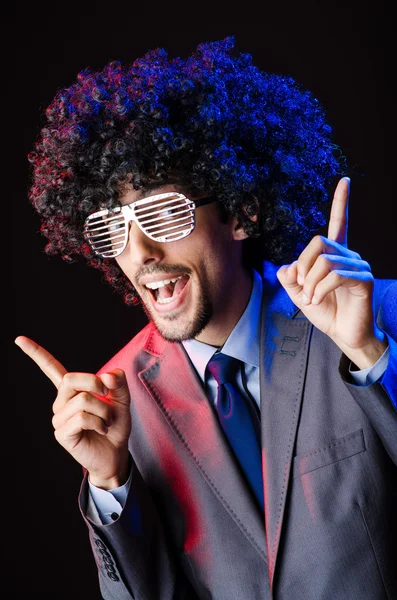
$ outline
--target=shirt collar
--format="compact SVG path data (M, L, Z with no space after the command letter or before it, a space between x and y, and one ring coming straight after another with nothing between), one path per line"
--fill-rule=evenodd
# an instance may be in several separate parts
M262 281L261 277L257 271L253 269L253 284L249 302L245 310L221 349L222 352L252 366L259 368L260 359L259 354L260 326L260 318L262 298ZM209 361L218 348L193 339L181 341L202 380L205 380L205 370Z

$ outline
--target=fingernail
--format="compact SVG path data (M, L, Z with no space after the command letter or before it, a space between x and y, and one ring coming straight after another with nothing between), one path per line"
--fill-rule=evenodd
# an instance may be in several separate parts
M306 305L310 303L308 298L305 293L303 293L302 298L302 303Z
M302 286L303 286L304 282L304 278L299 274L298 273L297 280L298 284Z

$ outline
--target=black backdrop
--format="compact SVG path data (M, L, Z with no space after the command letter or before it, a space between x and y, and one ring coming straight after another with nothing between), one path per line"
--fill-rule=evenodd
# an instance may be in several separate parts
M90 9L61 2L45 10L35 3L3 18L3 108L1 125L3 136L3 227L12 245L12 263L3 251L4 292L14 319L10 324L7 309L2 310L8 358L8 389L3 398L2 437L5 441L2 520L6 527L2 545L4 578L11 586L5 597L21 599L33 596L55 600L100 599L95 563L90 550L85 525L79 514L77 499L82 470L54 440L51 419L55 389L36 365L12 343L19 333L33 338L54 354L70 370L95 371L147 322L139 308L128 308L100 279L100 275L81 264L67 265L59 258L48 259L43 252L45 241L39 234L39 222L27 200L29 177L27 157L39 131L41 114L59 88L71 84L82 68L100 69L110 60L130 61L151 48L164 46L172 56L187 56L199 43L235 35L238 48L252 54L255 63L263 69L291 75L314 92L325 107L334 126L335 140L340 144L350 166L351 186L349 245L371 264L375 277L396 278L396 246L397 236L394 181L396 172L394 139L395 107L392 86L394 67L391 13L384 3L345 2L339 7L334 3L319 3L322 8L296 2L264 5L261 19L244 3L232 24L214 24L207 12L201 20L197 6L187 5L180 14L192 14L185 22L175 22L175 15L159 15L154 8L147 16L136 12L133 3L105 9L95 5ZM9 295L7 278L12 280L12 291ZM253 24L240 23L247 16Z

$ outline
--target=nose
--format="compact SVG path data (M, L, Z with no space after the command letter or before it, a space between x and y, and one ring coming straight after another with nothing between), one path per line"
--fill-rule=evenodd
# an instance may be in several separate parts
M164 253L162 248L163 244L152 240L140 230L136 223L132 222L130 225L127 245L122 254L123 258L126 257L132 263L138 266L147 265L160 261L164 258Z

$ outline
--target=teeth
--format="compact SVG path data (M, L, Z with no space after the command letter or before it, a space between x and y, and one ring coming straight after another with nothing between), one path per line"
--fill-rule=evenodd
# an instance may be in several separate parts
M178 277L173 279L164 280L145 284L145 288L146 287L153 290L158 289L172 282L173 283L182 278L182 275Z
M171 301L175 299L175 297L173 296L171 297L162 299L158 298L157 301L157 303L162 304L170 303Z

